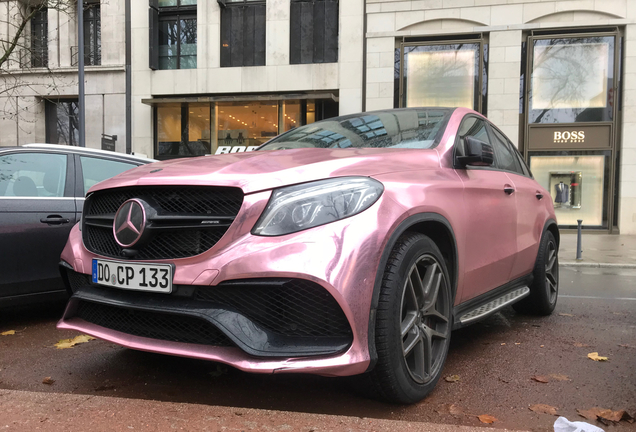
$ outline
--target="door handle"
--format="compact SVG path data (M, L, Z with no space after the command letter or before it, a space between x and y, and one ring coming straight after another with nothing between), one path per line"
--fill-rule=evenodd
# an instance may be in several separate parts
M515 192L515 188L509 185L505 185L504 188L504 192L509 195L510 195Z
M542 199L544 195L539 191L537 191L536 193L536 197L539 201L540 200Z
M45 218L40 219L41 223L45 223L51 225L57 225L66 224L70 222L69 218L64 218L58 215L50 215Z

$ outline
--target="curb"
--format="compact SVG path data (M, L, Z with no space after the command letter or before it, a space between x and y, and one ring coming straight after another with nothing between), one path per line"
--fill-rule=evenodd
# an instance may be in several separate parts
M559 265L561 267L577 267L600 268L615 268L636 269L636 263L608 263L588 262L566 261L564 262L560 262Z

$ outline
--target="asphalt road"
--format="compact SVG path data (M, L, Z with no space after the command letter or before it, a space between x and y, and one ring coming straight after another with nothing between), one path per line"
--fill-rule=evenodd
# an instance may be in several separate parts
M15 330L16 335L0 336L0 389L106 396L246 408L252 408L475 426L481 426L476 415L489 414L497 419L492 427L549 431L556 417L529 411L529 405L546 404L557 408L559 414L571 420L584 420L577 415L577 409L599 407L636 412L636 270L577 268L562 268L559 303L552 317L540 318L519 315L509 308L476 325L454 332L444 376L459 375L458 382L441 381L426 401L410 406L389 405L366 399L351 391L346 380L305 375L261 375L249 374L209 362L132 351L107 342L96 340L60 351L53 346L58 340L75 336L74 332L56 330L55 324L62 311L61 306L21 311L0 311L0 332ZM609 358L607 362L594 362L586 356L593 351ZM633 430L636 426L622 422L611 430ZM548 376L548 383L536 382L532 376ZM52 384L42 384L45 376L56 381ZM567 376L567 380L559 380L549 375ZM452 415L448 410L451 404L455 404Z

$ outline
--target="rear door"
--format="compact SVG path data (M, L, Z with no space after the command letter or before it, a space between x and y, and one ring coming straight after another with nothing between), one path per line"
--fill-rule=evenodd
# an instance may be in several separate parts
M530 172L513 144L499 131L491 126L499 168L505 171L515 187L517 210L517 254L511 274L511 279L524 276L532 272L537 255L545 218L542 201L544 193L531 176Z
M18 151L0 154L0 245L0 265L3 269L0 273L0 298L65 290L58 269L59 258L68 237L71 228L76 221L73 191L74 176L73 159L64 153L24 151Z
M462 301L473 298L508 282L515 258L516 250L516 196L509 191L514 187L506 173L495 166L487 167L469 167L462 169L455 169L464 183L466 216L465 261L465 285ZM462 122L458 131L456 146L456 156L462 152L465 136L471 136L492 145L486 123L482 118L468 115Z

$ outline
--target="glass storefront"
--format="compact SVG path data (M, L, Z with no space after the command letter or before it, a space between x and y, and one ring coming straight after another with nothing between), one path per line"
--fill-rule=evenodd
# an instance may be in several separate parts
M616 139L620 106L616 103L619 90L619 31L610 32L585 34L581 32L555 35L529 35L527 42L527 75L525 94L524 116L525 120L524 151L535 179L550 192L560 228L576 228L580 219L584 229L611 230L613 205L610 201L616 194L613 174L616 168Z
M277 100L269 101L215 102L209 103L166 103L158 105L155 110L156 139L155 158L162 160L173 158L252 151L267 141L281 133L337 114L337 103L330 100Z
M465 107L481 112L485 112L487 45L481 38L454 42L418 42L402 41L396 51L395 75L396 79L396 107Z

